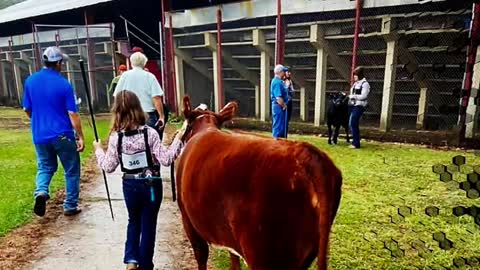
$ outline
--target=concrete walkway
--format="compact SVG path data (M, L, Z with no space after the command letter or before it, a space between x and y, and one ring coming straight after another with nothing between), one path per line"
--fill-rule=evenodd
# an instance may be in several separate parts
M115 217L114 223L111 218L102 177L100 176L92 190L82 191L81 195L83 212L79 216L71 218L60 216L54 225L55 233L44 240L40 248L40 259L23 269L54 270L76 269L81 270L102 270L125 269L123 262L124 241L126 236L127 214L123 199L120 172L108 175L110 189ZM196 269L196 264L189 243L184 234L179 211L176 202L172 202L169 168L162 168L162 175L164 179L164 196L158 220L157 244L155 254L155 269L165 270L170 269Z

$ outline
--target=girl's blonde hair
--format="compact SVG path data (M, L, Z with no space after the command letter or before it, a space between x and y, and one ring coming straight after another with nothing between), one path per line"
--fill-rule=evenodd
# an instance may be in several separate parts
M111 132L127 131L136 129L140 126L146 125L146 118L145 114L142 109L141 104L136 94L130 91L126 90L122 90L116 95L114 103L112 110L112 123Z

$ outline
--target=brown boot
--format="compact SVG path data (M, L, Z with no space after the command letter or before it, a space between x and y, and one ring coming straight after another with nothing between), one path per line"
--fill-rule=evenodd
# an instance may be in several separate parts
M128 265L127 263L126 270L137 270L139 269L137 264L129 263Z

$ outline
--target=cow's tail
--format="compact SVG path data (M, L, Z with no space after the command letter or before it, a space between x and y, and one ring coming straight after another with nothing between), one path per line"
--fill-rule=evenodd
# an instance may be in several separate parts
M329 238L331 230L340 202L341 196L342 176L340 170L336 167L331 159L327 155L311 145L307 144L312 158L316 168L313 173L315 178L318 179L316 190L323 195L318 197L319 213L319 238L317 259L318 269L321 270L327 270L328 250Z

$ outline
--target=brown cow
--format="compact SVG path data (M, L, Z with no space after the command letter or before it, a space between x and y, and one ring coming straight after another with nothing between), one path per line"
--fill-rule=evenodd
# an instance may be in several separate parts
M329 236L331 227L339 205L341 194L342 174L327 155L308 143L287 141L242 134L228 134L219 130L222 123L231 119L238 107L236 103L228 103L218 114L208 111L192 110L189 98L185 96L183 112L188 122L185 138L188 142L179 160L177 175L178 201L185 231L193 247L199 270L206 270L209 253L209 244L224 247L230 250L231 262L231 269L240 270L239 256L243 257L249 268L253 270L306 270L317 257L318 269L326 270Z

